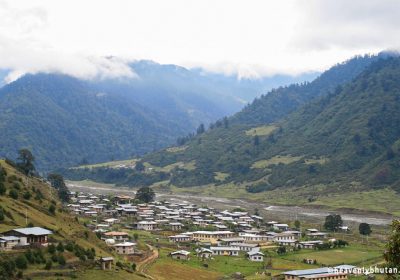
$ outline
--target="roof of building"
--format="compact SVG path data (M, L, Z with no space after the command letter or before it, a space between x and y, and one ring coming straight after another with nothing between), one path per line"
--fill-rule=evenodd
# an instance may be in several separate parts
M217 251L239 251L241 250L237 247L232 247L223 246L219 247L210 247L210 250Z
M103 235L110 236L125 236L129 234L126 232L122 232L110 231L112 232L108 232Z
M0 239L6 241L16 241L20 240L20 238L15 236L0 236Z
M127 247L136 246L136 243L130 242L122 242L124 243L115 244L114 247Z
M255 251L251 251L247 253L249 256L257 255L261 255L264 256L264 255L261 251L253 250Z
M52 231L39 227L32 227L28 228L19 228L11 230L25 235L48 235L53 233Z
M171 255L177 255L175 254L185 255L186 256L190 254L191 253L185 250L180 250L178 251L172 252Z
M324 267L322 268L311 269L301 270L296 270L284 272L285 275L289 275L300 276L304 277L308 275L312 275L321 274L331 273L332 269L333 268Z

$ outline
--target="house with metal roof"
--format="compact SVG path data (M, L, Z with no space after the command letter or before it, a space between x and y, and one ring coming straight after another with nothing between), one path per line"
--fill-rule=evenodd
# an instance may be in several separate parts
M347 273L343 273L335 271L333 268L328 267L325 267L321 268L314 269L300 270L288 271L282 274L286 275L285 276L285 280L304 280L308 279L321 280L343 280L347 279Z
M48 242L48 236L52 234L53 232L49 230L39 227L30 227L28 228L21 228L13 229L9 231L2 233L5 236L10 236L19 237L20 239L20 244L18 244L22 246L27 245L39 244L37 245L47 246Z

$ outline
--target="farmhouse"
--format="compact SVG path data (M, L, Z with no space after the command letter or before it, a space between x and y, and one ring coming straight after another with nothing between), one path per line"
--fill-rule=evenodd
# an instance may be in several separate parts
M117 253L119 254L123 254L127 255L135 253L134 252L134 246L136 246L136 243L128 242L124 242L122 243L121 243L114 245L114 249L115 248Z
M141 221L137 223L137 229L139 230L152 231L157 227L157 223L153 221Z
M48 235L52 234L52 231L39 227L33 227L29 228L24 228L14 229L3 233L4 236L8 236L19 237L20 239L20 244L21 246L26 245L38 245L47 246L48 244Z
M254 250L247 253L247 254L250 261L262 262L264 260L263 257L264 259L264 254L258 250Z
M258 244L251 243L231 243L230 245L234 247L238 247L240 250L241 251L249 252L255 250L259 250Z
M211 250L213 255L234 256L238 256L239 254L240 249L237 247L210 247L210 251Z
M169 236L169 240L172 242L189 242L193 239L190 236L181 234L179 235Z
M170 254L173 259L182 260L188 260L190 259L189 254L190 256L190 252L183 250L179 250L181 251L177 251L170 253Z
M201 257L203 259L207 259L211 258L211 257L213 253L210 249L204 248L200 248L196 250L198 257Z
M299 246L300 248L309 249L314 249L316 245L321 244L323 244L323 241L318 240L315 240L311 241L305 241L299 242Z
M20 239L19 237L11 236L4 236L0 237L0 250L4 250L7 251L12 249L18 245L19 245L20 241Z
M168 224L170 225L168 226L170 226L172 231L178 231L182 229L183 224L179 222L172 222Z
M104 233L105 238L110 239L112 239L116 241L128 241L129 237L128 233L124 232L120 232L112 231L113 232L108 232Z

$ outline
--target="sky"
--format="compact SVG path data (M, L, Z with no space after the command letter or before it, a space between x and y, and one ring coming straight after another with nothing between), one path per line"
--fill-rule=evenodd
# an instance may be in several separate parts
M175 64L190 68L201 67L210 71L252 78L277 74L295 75L306 72L320 71L358 54L375 53L384 50L399 50L400 43L400 1L394 0L198 0L43 0L0 0L0 68L12 70L6 80L11 81L26 73L47 72L58 72L88 79L105 77L109 78L125 76L132 77L137 75L126 65L129 61L147 59L166 64Z

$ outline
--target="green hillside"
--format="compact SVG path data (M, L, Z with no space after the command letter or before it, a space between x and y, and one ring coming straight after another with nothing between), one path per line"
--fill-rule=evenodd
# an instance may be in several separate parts
M22 271L23 275L32 279L57 279L57 275L71 277L78 272L79 279L91 279L91 275L100 274L95 270L94 258L101 256L114 256L113 252L91 231L78 222L76 218L63 211L62 205L58 198L56 190L52 188L40 178L26 177L5 161L0 159L0 233L16 228L37 226L51 230L53 234L49 237L52 243L57 244L62 243L66 249L50 254L47 249L0 251L0 279L17 279L7 273L8 264L10 260L15 260L23 255L28 260L27 269L16 269ZM57 256L56 261L53 260L52 269L45 269L46 262ZM66 260L66 265L57 260L61 257ZM120 276L124 275L126 280L125 272L121 271ZM132 279L136 279L135 275L129 274ZM97 275L98 279L106 279Z

